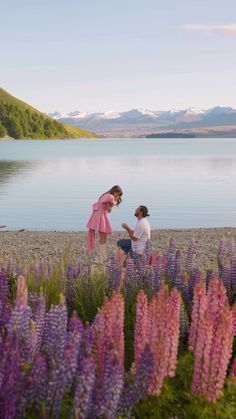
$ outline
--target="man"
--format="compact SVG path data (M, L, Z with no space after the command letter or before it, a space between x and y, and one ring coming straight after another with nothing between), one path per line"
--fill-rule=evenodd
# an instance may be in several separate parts
M141 204L136 210L134 214L138 221L133 231L126 223L122 224L122 226L128 233L130 239L124 239L118 240L117 245L120 248L127 254L130 254L131 257L142 255L145 249L147 241L150 240L150 225L147 219L149 216L147 207Z

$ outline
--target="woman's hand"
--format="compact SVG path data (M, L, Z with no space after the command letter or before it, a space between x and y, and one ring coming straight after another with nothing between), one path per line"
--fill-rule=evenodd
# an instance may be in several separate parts
M122 226L126 231L128 229L128 225L125 223L123 223Z
M112 211L112 205L110 203L106 203L105 206L106 211L109 213Z

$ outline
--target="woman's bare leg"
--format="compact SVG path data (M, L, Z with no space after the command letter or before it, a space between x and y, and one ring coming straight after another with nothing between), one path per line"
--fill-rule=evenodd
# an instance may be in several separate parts
M99 243L102 244L106 244L106 238L107 234L103 232L99 232Z
M105 262L107 256L106 255L106 234L107 233L99 232L99 241L98 245L99 255L100 262L103 263Z

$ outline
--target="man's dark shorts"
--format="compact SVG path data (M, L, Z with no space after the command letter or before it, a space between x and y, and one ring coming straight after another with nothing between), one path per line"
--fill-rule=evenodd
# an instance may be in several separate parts
M117 246L123 250L126 254L127 255L129 255L132 259L136 260L141 256L136 253L133 252L132 247L132 243L131 239L121 239L117 241Z

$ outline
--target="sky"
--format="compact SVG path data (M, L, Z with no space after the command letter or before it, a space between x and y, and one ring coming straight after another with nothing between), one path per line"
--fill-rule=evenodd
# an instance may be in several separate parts
M123 111L135 108L145 108L153 110L181 109L193 107L206 109L217 105L236 107L236 4L235 0L92 0L0 0L0 86L19 98L27 102L44 112L67 112L77 110L91 112L114 110Z

